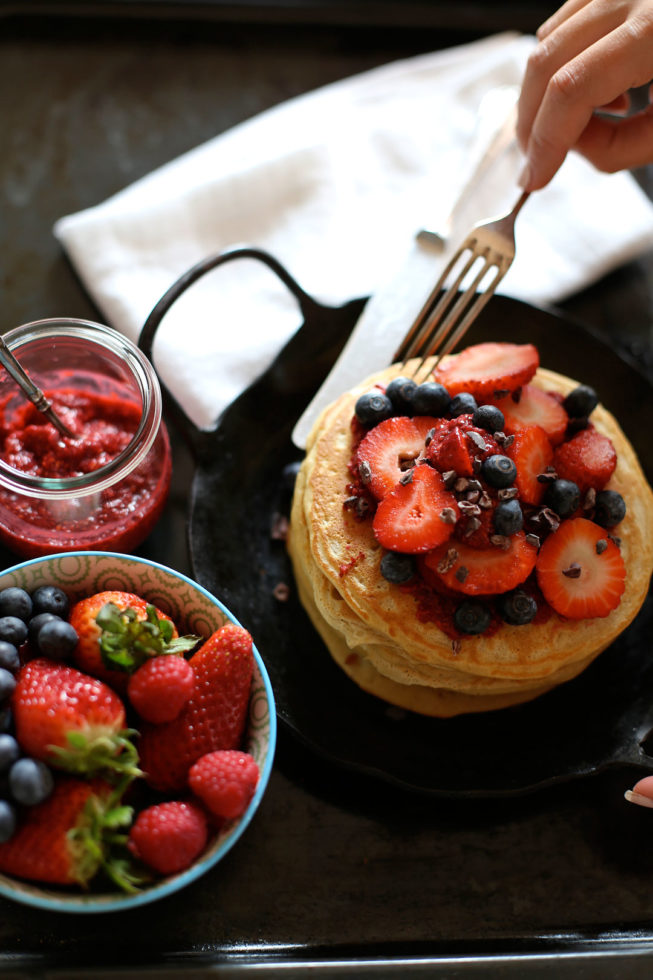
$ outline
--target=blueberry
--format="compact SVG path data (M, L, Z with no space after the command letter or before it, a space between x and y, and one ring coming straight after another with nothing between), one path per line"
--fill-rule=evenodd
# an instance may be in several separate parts
M519 502L515 499L499 502L495 509L493 517L494 528L497 533L503 535L513 535L522 529L523 525L523 514Z
M383 555L380 565L380 570L383 577L389 582L393 584L402 584L413 578L416 573L416 562L413 555L389 551Z
M37 644L40 653L49 658L56 660L64 660L72 654L78 642L78 635L72 624L57 618L53 618L42 626L38 633Z
M435 417L444 417L449 411L451 402L451 398L445 387L436 382L424 382L418 386L413 398L413 411L415 415L425 415Z
M391 400L384 394L379 391L374 391L361 395L358 399L355 406L355 413L358 420L365 426L371 427L393 416L394 410Z
M40 613L32 617L28 624L28 638L30 643L34 646L38 646L38 634L45 623L54 620L60 620L60 618L51 613Z
M13 644L0 640L0 667L6 669L12 673L16 673L20 666L20 660L17 648Z
M609 490L603 490L596 494L595 510L594 519L596 523L605 528L612 527L620 523L624 519L626 512L626 505L624 499L618 492Z
M26 623L31 616L33 607L32 600L28 592L21 588L17 587L8 587L0 591L0 617L8 616L15 617Z
M17 741L11 734L0 734L0 771L4 772L8 770L21 755L20 747Z
M13 728L13 713L10 704L4 704L0 709L0 732L10 732Z
M460 603L456 609L454 615L454 622L458 630L466 634L473 635L482 633L487 629L491 621L491 615L487 606L481 601L474 599L468 599Z
M486 483L490 486L498 489L509 487L514 483L517 473L516 465L509 457L499 454L494 454L486 458L482 463L481 474Z
M18 648L26 639L28 635L28 630L27 626L22 620L12 616L4 616L0 618L0 640L6 641L12 644Z
M33 606L33 614L36 615L40 613L48 612L63 618L67 617L69 609L69 599L65 592L56 586L50 585L38 587L31 595Z
M502 431L505 423L504 416L500 409L492 405L480 405L474 413L472 420L473 425L491 433Z
M301 461L294 461L287 464L284 467L282 471L282 485L284 489L291 491L293 490L299 470L301 466Z
M46 799L50 794L54 786L54 780L50 769L41 761L26 757L16 760L9 772L9 785L11 793L16 802L28 806L36 805Z
M581 494L578 485L572 481L561 479L556 479L548 486L544 496L544 503L559 516L563 518L568 517L576 511L580 503Z
M594 389L586 385L579 385L569 393L563 401L563 406L567 413L572 418L585 418L589 416L598 403L598 396Z
M413 412L413 401L417 386L416 382L412 379L404 377L399 377L394 379L387 385L385 394L390 400L396 413L404 415L411 415Z
M12 695L16 685L16 680L13 674L5 668L0 667L0 701L3 701Z
M531 622L537 613L537 604L534 598L523 591L518 589L503 595L498 602L499 610L502 617L506 622L512 625L525 625Z
M17 820L16 811L13 805L6 800L0 800L0 843L5 843L15 834Z
M472 394L468 392L461 392L452 398L449 408L449 413L450 417L455 418L465 414L473 414L476 410L478 406L476 400Z

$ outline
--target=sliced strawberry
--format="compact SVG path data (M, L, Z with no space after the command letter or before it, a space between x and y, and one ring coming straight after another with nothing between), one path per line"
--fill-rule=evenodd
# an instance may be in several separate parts
M424 564L450 589L469 595L492 595L509 591L524 582L534 568L537 556L537 549L527 541L524 532L518 532L507 539L507 548L491 547L487 549L473 548L461 541L447 542L424 557Z
M441 474L428 465L424 464L414 468L408 482L396 486L379 504L373 522L374 535L382 546L390 550L415 554L428 551L451 537L458 509L455 496L446 489Z
M618 606L625 587L625 565L619 549L602 528L585 518L575 518L563 522L558 529L545 540L540 550L536 566L536 574L539 586L548 603L561 615L573 619L605 617Z
M603 489L614 471L617 461L617 455L611 440L590 425L575 435L556 449L553 464L559 477L576 483L583 494L590 487L596 490Z
M554 396L533 385L525 385L521 391L520 396L516 401L509 395L500 399L496 399L494 403L502 412L505 420L504 431L509 434L515 433L525 426L538 425L543 429L554 446L559 444L564 440L569 420L567 413L559 400Z
M378 500L382 499L395 487L406 470L412 467L424 452L426 435L430 429L438 424L438 420L421 417L417 420L402 416L389 418L370 430L362 440L357 449L356 458L361 478Z
M434 372L434 379L443 385L452 396L462 391L470 391L476 398L489 399L496 397L502 397L500 393L512 392L528 383L534 375L539 365L539 355L536 347L531 344L520 345L500 342L486 342L466 348Z
M537 479L553 462L554 452L551 444L544 430L538 425L531 425L520 429L515 433L513 443L505 449L506 454L513 460L517 468L515 483L518 490L520 500L525 503L536 506L540 504L547 485Z
M425 453L427 459L441 472L454 471L457 475L471 477L475 474L474 459L484 460L487 456L499 453L499 447L488 432L472 425L472 416L467 414L441 423L436 429Z

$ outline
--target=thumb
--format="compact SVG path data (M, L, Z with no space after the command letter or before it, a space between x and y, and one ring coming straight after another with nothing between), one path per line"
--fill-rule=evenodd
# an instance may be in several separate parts
M649 105L645 110L624 119L607 119L593 116L574 147L601 171L612 172L642 166L653 162L653 108Z

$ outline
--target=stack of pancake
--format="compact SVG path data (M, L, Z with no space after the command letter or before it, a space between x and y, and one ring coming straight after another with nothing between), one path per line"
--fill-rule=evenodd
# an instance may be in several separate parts
M619 604L606 618L567 620L552 611L546 619L519 626L504 625L488 635L471 635L454 642L433 620L418 616L415 593L384 580L379 568L383 550L376 540L370 520L361 520L343 504L347 497L354 437L351 423L357 398L377 385L384 388L392 378L411 370L395 365L363 381L359 387L341 396L321 414L312 432L294 491L288 545L301 602L337 664L364 690L392 704L427 715L446 717L461 713L492 710L527 701L578 675L632 622L647 595L653 563L653 497L633 449L613 416L599 404L592 414L592 424L611 439L619 459L608 486L622 494L627 504L627 512L617 531L626 568L626 588ZM579 383L539 367L532 384L565 396Z

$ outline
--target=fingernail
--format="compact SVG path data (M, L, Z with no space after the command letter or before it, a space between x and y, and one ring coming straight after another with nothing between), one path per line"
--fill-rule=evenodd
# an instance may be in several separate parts
M530 190L531 177L532 173L531 168L529 163L527 162L524 166L520 174L517 182L520 187L525 190Z
M651 797L645 796L632 790L627 790L624 794L625 799L630 802L637 805L649 808L653 808L653 800Z

